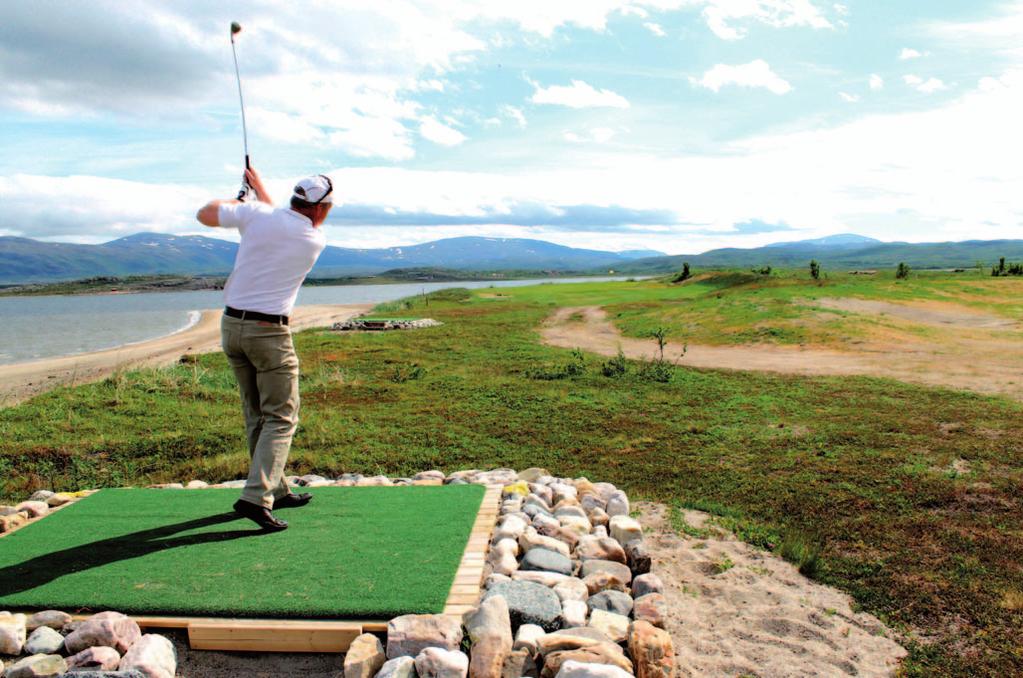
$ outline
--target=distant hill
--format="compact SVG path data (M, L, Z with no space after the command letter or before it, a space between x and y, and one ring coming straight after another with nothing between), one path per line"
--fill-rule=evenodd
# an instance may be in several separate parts
M39 282L109 276L176 274L226 274L231 270L237 249L236 243L202 236L177 236L153 233L140 233L98 245L86 245L46 242L17 237L0 237L0 283ZM538 240L471 237L460 237L440 240L413 246L376 249L326 248L311 275L323 277L380 273L389 269L422 267L466 270L579 271L617 267L638 258L664 254L646 250L621 253L573 248Z
M918 269L972 267L979 263L986 267L993 266L1001 256L1013 261L1023 261L1023 240L1006 240L923 243L882 242L860 236L843 235L826 238L788 243L778 243L754 249L728 248L713 250L697 255L678 255L640 259L621 266L616 270L628 274L655 274L678 270L685 261L694 267L709 268L743 268L769 265L781 268L805 267L813 258L826 268L856 269L895 268L900 261Z
M834 234L836 235L825 236L820 238L769 244L765 247L786 247L796 245L831 247L853 247L864 246L870 244L880 244L882 241L865 236L854 234Z

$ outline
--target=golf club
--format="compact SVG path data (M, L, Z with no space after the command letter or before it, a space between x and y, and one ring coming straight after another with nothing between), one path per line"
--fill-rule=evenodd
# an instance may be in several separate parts
M241 25L237 22L232 22L230 28L230 37L236 75L241 112L242 125L243 129L243 139L245 159L245 168L249 169L250 165L248 148L247 143L247 132L244 103L236 50L235 45L235 36L242 31ZM237 199L242 201L248 195L250 188L247 180L243 179L243 184L239 192Z

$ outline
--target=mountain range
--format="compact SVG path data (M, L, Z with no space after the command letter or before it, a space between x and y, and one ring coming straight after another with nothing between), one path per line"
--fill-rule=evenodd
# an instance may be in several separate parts
M658 274L680 269L684 263L703 268L743 268L769 266L780 268L799 268L807 266L811 260L816 260L824 267L847 269L892 269L902 261L913 268L930 269L948 268L991 267L1001 256L1013 261L1023 260L1023 240L1002 240L925 243L885 242L854 234L840 234L816 239L777 243L751 249L729 248L716 249L699 254L662 256L638 259L620 266L617 271L627 274Z
M313 270L312 277L366 276L396 269L439 268L465 271L537 271L571 273L606 273L610 270L627 275L654 275L679 269L685 261L699 268L804 267L814 258L825 267L849 269L894 268L901 261L915 268L943 268L991 266L1002 256L1013 262L1023 260L1023 240L1007 240L930 243L885 242L854 234L839 234L816 239L776 243L752 249L726 248L690 255L668 255L648 249L617 252L573 248L532 239L465 237L444 239L413 246L370 249L327 247ZM8 284L70 280L101 276L176 274L225 275L232 267L238 244L210 237L140 233L97 245L46 242L20 237L0 237L0 283Z
M231 271L238 245L234 242L200 236L178 236L154 233L140 233L97 245L46 242L20 237L0 237L0 282L9 284L69 280L100 276L175 274L225 274ZM613 268L638 258L664 256L663 252L644 250L617 252L573 248L538 240L473 237L457 237L412 246L375 249L354 249L329 246L322 253L311 275L318 277L372 274L399 268L430 267L478 271L516 270L523 271L584 271Z

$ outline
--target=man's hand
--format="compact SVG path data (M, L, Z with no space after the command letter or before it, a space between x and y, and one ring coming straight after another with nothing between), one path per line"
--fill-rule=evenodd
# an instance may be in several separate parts
M274 203L269 195L264 186L260 176L256 170L250 167L245 170L245 179L255 192L257 199L261 202L271 205Z

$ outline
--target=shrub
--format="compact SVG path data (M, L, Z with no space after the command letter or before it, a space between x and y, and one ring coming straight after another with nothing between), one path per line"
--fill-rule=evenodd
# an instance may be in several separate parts
M689 279L692 277L690 266L689 262L684 262L682 270L672 278L672 283L679 283Z
M628 363L620 346L617 355L608 361L602 363L601 368L602 373L605 377L614 378L623 376L627 373Z
M904 262L900 262L897 267L895 277L896 275L896 279L908 279L911 268Z
M566 378L585 374L586 370L585 356L580 349L574 349L571 353L571 357L569 361L562 365L554 365L546 364L536 368L528 368L524 373L527 378L541 380L558 380Z
M416 363L410 363L403 365L395 365L390 376L390 380L395 383L403 383L420 379L426 374L426 369Z
M772 267L768 265L759 268L755 268L751 269L751 273L752 272L759 275L768 276L772 274Z
M783 538L777 549L778 554L787 561L797 566L800 573L809 578L814 579L820 574L821 566L821 546L809 540L804 536L790 533Z
M810 265L810 272L812 279L816 280L820 280L820 264L815 260L811 260Z

